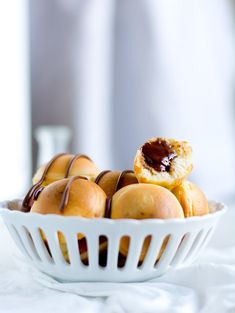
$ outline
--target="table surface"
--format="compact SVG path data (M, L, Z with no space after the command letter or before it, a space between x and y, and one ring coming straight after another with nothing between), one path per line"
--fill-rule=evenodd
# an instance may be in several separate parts
M179 312L198 312L207 313L226 312L230 313L235 312L235 229L234 225L235 219L235 205L232 205L222 218L204 255L195 264L193 268L182 269L173 271L149 285L127 284L115 284L115 293L109 292L114 286L101 284L90 284L89 288L96 291L96 295L103 290L109 290L106 297L88 297L80 296L76 290L77 286L73 287L68 293L48 288L35 281L27 268L24 268L18 260L19 252L1 219L0 222L0 252L0 312L22 313L33 312L42 312L46 313L55 312L59 313L66 312L165 312ZM163 301L170 289L170 294L167 301Z

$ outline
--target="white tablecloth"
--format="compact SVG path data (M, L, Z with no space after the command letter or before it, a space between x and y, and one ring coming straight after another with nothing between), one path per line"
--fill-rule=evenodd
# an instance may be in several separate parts
M230 208L219 224L210 244L201 257L192 266L172 271L157 280L143 283L121 284L99 283L62 284L28 267L17 257L19 253L2 222L0 224L0 308L0 312L16 313L41 312L47 313L88 312L122 313L126 312L145 313L153 312L186 313L235 313L235 212L235 208Z

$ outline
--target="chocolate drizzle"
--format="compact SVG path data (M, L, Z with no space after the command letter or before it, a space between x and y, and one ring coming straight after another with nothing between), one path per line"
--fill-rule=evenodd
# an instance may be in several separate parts
M24 212L29 212L32 206L35 199L35 194L37 195L37 199L42 190L39 191L43 182L44 181L49 170L53 163L59 158L64 155L66 154L64 153L60 153L62 154L58 154L51 159L47 164L41 177L39 181L31 187L23 201L21 211Z
M114 190L114 192L117 192L120 188L121 183L122 179L125 175L131 173L135 173L131 170L125 170L121 172L120 172L119 176L117 178ZM95 182L97 184L99 184L100 180L107 174L111 172L111 170L105 170L103 171L96 177Z
M104 217L107 218L111 218L111 211L112 197L111 198L107 198L106 201L105 212Z
M68 166L66 170L66 172L64 178L68 178L69 177L69 173L73 165L77 159L81 158L85 158L91 161L92 161L87 155L81 154L77 154L73 156L69 162Z
M125 170L119 173L121 174L118 175L114 189L114 193L116 193L120 188L122 180L125 175L131 173L135 173L131 170ZM110 218L111 216L111 209L112 197L107 197L106 203L105 214L105 218ZM96 177L95 182L97 184L99 184L100 181L106 174L111 173L111 170L104 170Z
M111 204L112 198L108 197L107 196L105 207L105 212L104 217L106 218L110 218L111 216ZM96 178L94 182L97 184L99 184L100 180L107 174L111 172L111 170L105 170L101 172L100 172L98 176Z
M105 170L100 173L99 174L96 178L95 181L96 184L98 184L102 177L111 172L111 170Z
M62 154L58 154L51 159L47 164L39 181L31 187L29 191L23 201L21 209L22 212L29 212L32 206L34 201L37 200L44 187L41 187L49 171L52 165L56 160L62 156L66 155L66 153L60 153ZM75 154L71 159L68 164L65 174L64 178L67 178L72 167L75 161L80 158L85 158L92 161L87 155L81 154Z
M125 175L131 173L135 173L131 170L125 170L121 172L118 177L116 183L114 191L114 193L118 191L120 188L121 183L122 179Z
M141 149L145 162L152 168L159 172L170 172L172 160L177 157L177 155L174 150L171 144L166 141L161 139L156 139L158 140L148 142L143 145Z
M37 200L41 192L43 191L44 187L41 187L35 191L33 198L34 201Z
M68 182L65 188L61 199L60 208L59 207L60 212L63 212L64 208L67 206L69 198L69 193L72 185L75 180L79 179L83 179L87 180L89 179L83 176L73 176L75 177L71 177Z
M52 158L47 164L45 168L39 181L31 187L29 191L23 201L21 209L22 212L29 212L32 206L34 201L37 200L40 194L44 188L42 185L52 165L56 160L62 156L66 155L66 153L61 153ZM69 200L69 196L71 187L74 181L78 179L83 179L88 180L88 178L83 176L72 176L68 181L63 192L59 209L61 213L67 205ZM65 173L64 178L68 178L75 161L80 158L85 158L92 161L88 156L81 154L76 154L71 158L69 162ZM131 173L135 173L131 170L124 170L118 175L114 189L114 193L118 191L121 185L122 179L125 175ZM105 212L104 216L107 218L111 218L111 209L112 197L107 197L105 207ZM102 171L96 178L94 183L99 184L100 180L107 174L111 172L111 170Z

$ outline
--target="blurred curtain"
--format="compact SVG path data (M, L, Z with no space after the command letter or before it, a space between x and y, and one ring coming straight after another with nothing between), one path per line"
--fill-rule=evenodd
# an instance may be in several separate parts
M192 179L198 182L206 191L209 197L214 197L234 193L235 183L235 163L234 154L235 150L234 115L234 37L232 2L220 0L182 0L175 2L167 0L95 0L77 1L57 0L55 7L66 16L66 21L74 21L67 30L67 36L64 36L65 29L60 35L70 39L70 45L60 43L59 55L63 61L69 53L70 70L73 74L71 79L73 83L72 120L71 124L75 131L74 149L90 154L102 168L131 168L136 149L151 136L168 136L189 140L194 149L195 167ZM58 86L57 92L64 98L66 90ZM69 103L65 103L61 111L65 114ZM54 49L54 55L49 59L57 58L58 53ZM60 70L62 75L67 72ZM40 77L45 79L45 74Z
M77 116L78 149L95 155L95 159L104 165L119 168L131 167L136 149L146 139L153 136L167 136L189 140L194 149L195 167L193 178L211 195L234 193L235 181L235 143L233 98L234 88L234 32L232 22L232 9L228 1L214 0L181 1L129 0L120 0L115 2L91 0L80 2L78 20L77 57L74 58L77 71L78 83L77 106L78 112Z
M0 171L1 175L0 188L0 200L12 199L14 197L21 197L25 192L29 185L31 173L30 128L29 88L28 45L28 2L25 0L9 0L0 2L0 36L1 40L0 59L0 132L0 141L1 147L0 152Z

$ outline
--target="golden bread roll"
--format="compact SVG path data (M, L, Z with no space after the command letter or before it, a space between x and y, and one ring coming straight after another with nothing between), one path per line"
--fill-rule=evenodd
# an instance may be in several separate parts
M40 193L38 193L30 212L44 214L56 214L64 216L76 216L88 218L99 218L104 216L106 207L106 196L103 190L95 183L79 177L73 177L69 179L63 179L52 183L42 189ZM62 233L58 231L58 237L62 252L66 260L68 260L68 255L66 241ZM79 247L82 259L87 255L87 250L83 234L78 234ZM41 232L43 240L46 242L46 238L45 233Z
M176 198L170 191L163 187L151 184L134 184L124 187L114 194L112 199L111 210L111 219L120 219L124 218L135 219L144 219L155 218L159 219L180 218L184 218L183 210L179 202ZM120 251L125 257L128 253L129 241L129 237L123 237L120 244ZM140 262L144 259L150 243L150 237L147 237L143 245L142 251L140 257ZM164 243L158 257L159 258L164 248L165 242Z
M172 190L172 192L176 197L180 203L184 211L184 213L185 217L198 216L204 215L209 213L208 201L207 201L206 197L199 187L189 181L183 181L183 182Z
M89 218L95 218L104 216L106 201L106 196L103 190L95 183L85 179L76 176L68 179L64 179L51 183L50 185L46 186L35 200L31 209L31 212L43 214L56 214L66 216L77 216Z
M84 176L92 180L98 175L99 171L97 167L94 163L88 156L79 154L75 155L69 154L59 154L54 157L51 161L43 165L38 169L33 178L33 184L37 183L41 180L43 180L41 184L43 186L49 185L51 183L58 180L74 176Z
M22 202L22 206L21 210L24 212L29 212L33 204L34 200L34 196L36 192L40 190L42 186L46 186L56 181L66 178L76 176L84 176L90 180L94 180L94 178L98 175L99 171L96 166L93 162L88 156L79 154L74 155L62 153L55 156L46 164L40 167L37 171L33 179L34 184L30 189Z
M134 172L130 170L126 170L121 172L117 171L111 171L107 170L100 173L97 177L95 181L104 191L109 198L113 196L115 192L124 187L131 184L138 183L137 179L135 176Z
M134 162L134 171L139 182L142 183L150 183L162 186L167 188L172 189L181 183L190 173L193 167L192 160L192 150L188 143L184 141L178 141L174 139L162 138L152 138L143 144L137 152Z

